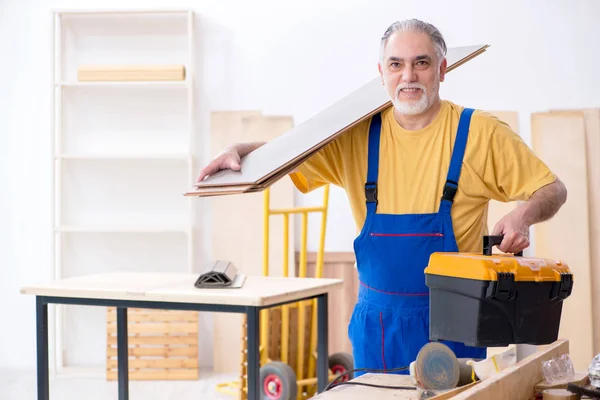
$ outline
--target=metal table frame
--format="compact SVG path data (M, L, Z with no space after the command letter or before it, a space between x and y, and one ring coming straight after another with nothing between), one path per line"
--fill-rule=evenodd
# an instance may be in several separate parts
M117 346L118 368L118 400L129 400L127 308L138 308L211 312L245 313L247 317L248 341L248 400L261 400L259 379L260 363L259 345L260 335L260 311L281 305L316 298L317 302L318 341L317 346L317 365L318 393L322 392L328 383L328 293L301 298L265 306L253 306L150 301L84 298L49 296L36 296L37 361L37 382L38 400L49 400L48 322L48 304L60 304L109 307L117 307Z

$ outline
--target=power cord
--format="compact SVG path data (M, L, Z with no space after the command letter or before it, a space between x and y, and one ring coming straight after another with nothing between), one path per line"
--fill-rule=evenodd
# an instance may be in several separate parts
M378 385L359 382L354 382L350 381L346 382L341 382L335 383L340 379L349 374L360 371L376 373L387 373L394 372L403 371L408 369L408 367L398 367L400 368L386 369L376 369L362 368L345 371L346 372L342 373L327 385L324 391L328 391L330 389L335 386L344 385L353 385L373 387L380 388L392 389L413 390L417 390L417 388L413 386L394 386Z

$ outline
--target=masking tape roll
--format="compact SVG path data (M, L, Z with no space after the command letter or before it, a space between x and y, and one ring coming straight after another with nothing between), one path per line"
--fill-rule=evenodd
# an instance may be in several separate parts
M580 394L575 394L565 389L547 389L543 391L543 400L580 400L581 398Z

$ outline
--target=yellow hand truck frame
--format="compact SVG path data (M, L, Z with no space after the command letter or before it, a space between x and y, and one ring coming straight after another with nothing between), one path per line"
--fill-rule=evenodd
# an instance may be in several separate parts
M260 385L263 398L271 400L303 400L313 396L317 389L316 366L317 350L317 326L316 299L284 305L261 311L260 322ZM264 190L263 212L264 216L263 245L263 275L269 276L269 239L271 216L279 215L283 217L283 263L282 276L289 277L289 223L291 215L301 214L302 219L298 277L307 277L307 258L308 218L310 213L322 213L320 235L315 270L315 278L322 278L323 274L325 237L330 188L327 184L323 189L323 204L320 206L283 209L270 209L270 192L268 188ZM244 316L243 328L241 373L240 380L217 385L217 390L222 393L237 395L240 400L247 400L247 362L246 317ZM353 369L353 360L351 355L346 353L337 353L329 356L330 382L340 374ZM341 380L348 380L353 377L350 373ZM305 346L308 334L310 343Z

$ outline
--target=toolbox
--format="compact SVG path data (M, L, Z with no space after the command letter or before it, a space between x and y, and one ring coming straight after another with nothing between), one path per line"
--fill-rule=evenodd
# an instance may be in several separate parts
M554 342L558 336L563 301L572 293L573 276L566 263L559 260L529 257L524 257L520 254L492 254L492 247L501 243L503 235L483 236L483 253L445 252L433 253L425 270L426 283L430 290L430 340L443 340L459 342L476 347L500 347L512 344L525 344L542 345Z

